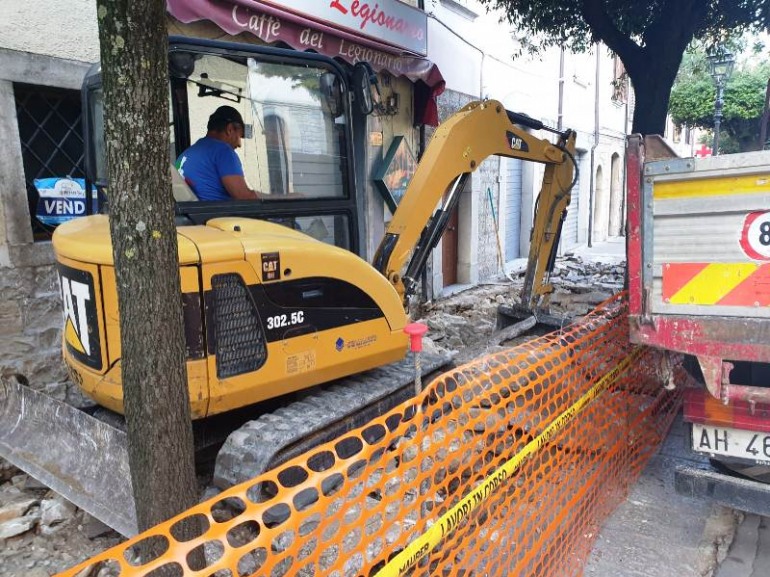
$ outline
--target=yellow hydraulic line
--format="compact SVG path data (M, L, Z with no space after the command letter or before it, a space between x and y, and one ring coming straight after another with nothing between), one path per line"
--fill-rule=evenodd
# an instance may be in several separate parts
M425 556L439 545L445 536L453 532L463 520L469 516L471 512L481 506L521 465L524 461L543 447L581 411L601 393L642 354L643 348L637 347L601 379L584 395L555 419L536 437L521 449L522 450L492 473L486 480L443 515L427 531L412 542L376 573L376 577L399 577L405 574Z

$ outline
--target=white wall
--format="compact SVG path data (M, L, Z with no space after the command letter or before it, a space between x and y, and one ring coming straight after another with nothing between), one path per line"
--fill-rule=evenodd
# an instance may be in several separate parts
M0 47L65 59L89 62L96 62L99 58L98 32L95 0L0 0Z
M480 89L481 59L481 53L469 45L459 36L455 34L434 18L428 18L428 58L437 64L446 82L447 88L456 91L478 97ZM462 55L462 58L458 60L458 55Z
M446 89L475 97L500 100L508 110L526 113L556 128L561 111L563 128L571 128L577 132L577 147L582 153L580 191L574 190L572 210L578 210L578 242L587 243L591 226L591 240L603 240L608 234L610 202L616 207L623 204L617 197L610 199L611 181L611 158L615 153L623 157L628 111L626 104L613 100L614 59L605 46L596 46L591 52L582 54L564 53L561 110L559 95L561 50L557 47L551 48L536 56L524 55L515 56L518 50L517 32L500 17L500 12L490 12L476 0L425 0L429 18L428 57L437 63L446 81ZM543 167L530 163L523 163L521 254L527 253L534 201L540 187ZM598 233L593 224L594 218L589 212L589 206L600 213ZM597 188L604 190L603 204L597 208L595 194ZM601 165L602 183L591 183ZM536 136L551 139L552 135L540 130Z

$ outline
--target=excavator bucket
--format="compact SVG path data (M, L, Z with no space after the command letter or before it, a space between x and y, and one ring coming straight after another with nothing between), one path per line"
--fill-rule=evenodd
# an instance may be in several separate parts
M126 434L84 412L21 384L15 379L1 379L0 384L0 456L4 458L66 498L74 504L126 536L132 536L138 533L129 467Z
M538 309L531 309L520 305L516 306L506 305L498 305L496 321L496 330L499 331L513 327L520 327L522 332L532 330L532 334L539 334L536 326L548 332L557 329L563 329L571 323L571 319L565 316L560 316L548 313Z

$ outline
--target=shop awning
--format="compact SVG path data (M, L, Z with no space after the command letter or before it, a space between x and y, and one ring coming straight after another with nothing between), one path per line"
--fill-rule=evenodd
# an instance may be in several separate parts
M304 18L298 15L255 0L167 0L167 9L171 16L184 23L206 20L214 23L230 35L248 32L268 44L283 43L297 50L310 50L354 64L360 61L367 61L377 72L385 70L394 76L404 76L415 84L415 124L438 125L436 97L444 91L445 81L437 66L427 59L409 54L398 48L369 38L356 36L344 30L336 29L322 23Z

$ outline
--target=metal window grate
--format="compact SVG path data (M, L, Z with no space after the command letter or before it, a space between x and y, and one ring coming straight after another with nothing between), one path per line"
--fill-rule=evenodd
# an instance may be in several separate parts
M35 216L39 196L34 185L34 178L63 177L81 178L85 177L84 145L82 133L82 117L80 95L76 90L59 89L15 83L14 90L28 200L33 233L36 241L50 239L52 229L39 221Z

